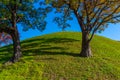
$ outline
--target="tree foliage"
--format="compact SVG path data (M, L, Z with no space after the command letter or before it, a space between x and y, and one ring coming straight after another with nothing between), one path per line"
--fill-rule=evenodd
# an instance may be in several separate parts
M62 13L67 16L71 16L72 14L72 13L76 15L77 18L80 23L81 30L88 30L90 32L96 32L98 30L104 30L105 26L109 24L107 23L118 23L120 20L120 13L119 15L120 9L120 1L116 0L98 0L100 1L94 0L46 0L47 5L48 4L50 4L58 11L56 12ZM67 18L64 16L62 16L62 18ZM58 25L59 23L61 21L58 21ZM82 25L84 26L81 26Z
M4 34L7 33L11 36L11 37L13 41L14 54L11 60L12 62L16 62L20 58L22 54L21 53L21 49L20 42L19 31L18 24L20 24L23 28L24 31L27 31L29 29L37 29L41 31L43 31L45 28L46 24L45 17L46 17L48 12L50 11L49 6L44 6L44 2L43 2L39 0L0 0L0 33L5 36L9 36ZM41 6L36 6L34 5L39 4L40 2ZM6 40L9 38L4 38ZM2 38L3 37L0 37L1 40Z
M71 15L75 15L75 17L76 17L81 29L82 33L82 49L81 53L84 54L81 56L89 56L89 53L91 53L91 48L90 50L89 44L95 33L95 32L102 31L107 27L109 23L116 23L120 22L120 1L118 0L98 0L100 1L96 0L46 0L47 5L48 4L51 4L53 8L55 8L57 12L62 13L64 13L62 14L67 16L63 16L60 18L55 19L59 26L61 26L61 22L62 20L65 24L69 19L66 19L66 17L70 17ZM62 22L62 26L63 28L65 27Z
M35 28L40 30L40 31L44 30L46 25L46 21L44 20L47 14L47 12L46 8L42 8L40 7L36 8L35 5L36 4L40 3L39 2L39 0L1 0L0 3L0 13L1 11L0 15L0 19L1 23L4 23L0 25L3 25L1 26L0 27L4 26L3 27L7 26L11 27L12 25L12 14L15 10L16 12L16 22L17 24L21 24L23 26L23 30L27 31L27 30L31 28L34 29L35 29ZM16 6L16 9L13 7Z

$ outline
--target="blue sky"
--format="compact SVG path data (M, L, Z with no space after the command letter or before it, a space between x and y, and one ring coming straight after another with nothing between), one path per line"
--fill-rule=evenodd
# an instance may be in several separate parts
M34 30L30 29L27 31L26 32L22 31L22 29L21 25L18 25L18 27L20 35L20 39L22 40L33 37L42 35L47 34L53 33L56 32L61 32L62 31L61 28L58 27L53 21L54 14L52 13L50 13L47 18L46 21L47 19L47 24L46 29L42 32L41 32L38 30ZM114 40L119 40L120 42L120 23L118 24L109 24L108 28L104 29L106 30L101 33L97 33L97 35L103 36ZM64 29L67 31L73 31L80 32L80 28L78 23L76 19L74 18L73 20L69 22L71 25L71 27ZM36 7L40 6L39 5L38 2L35 6Z
M46 19L48 23L47 24L46 29L42 32L41 32L38 30L34 30L30 29L27 31L26 32L22 31L22 27L19 25L18 24L19 29L20 37L21 40L25 40L25 39L33 37L42 35L47 34L53 33L56 32L61 32L62 31L61 28L58 27L57 24L56 25L53 21L53 18L54 14L50 14L47 16L50 16ZM119 40L120 42L120 23L118 24L109 24L108 28L104 29L106 30L101 33L97 33L97 35L103 36L114 40ZM67 31L73 31L80 32L80 28L76 19L74 19L68 23L72 24L71 25L71 27L64 29Z
M120 23L116 24L111 24L107 27L109 28L104 29L106 30L104 31L100 34L97 35L99 35L107 37L114 40L119 40L120 42Z

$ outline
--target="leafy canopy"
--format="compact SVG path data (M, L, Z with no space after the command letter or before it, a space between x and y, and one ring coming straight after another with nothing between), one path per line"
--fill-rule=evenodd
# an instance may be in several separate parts
M30 28L35 29L35 28L40 30L41 31L45 29L46 24L45 17L46 17L48 12L50 12L47 9L47 7L35 6L35 5L40 3L40 0L0 0L0 27L6 27L4 26L11 27L12 27L12 15L14 11L16 13L16 17L15 19L17 23L17 24L21 24L23 26L23 30L26 31ZM15 7L16 5L16 9Z
M69 16L74 14L76 17L80 25L82 31L87 31L88 33L92 33L93 35L96 31L100 31L104 30L109 23L118 23L120 20L120 1L118 0L46 0L47 5L48 4L51 4L53 8L55 8L57 12L62 13L68 17ZM56 20L58 24L58 26L61 20ZM62 18L67 18L64 16L62 16ZM70 15L67 15L68 13Z

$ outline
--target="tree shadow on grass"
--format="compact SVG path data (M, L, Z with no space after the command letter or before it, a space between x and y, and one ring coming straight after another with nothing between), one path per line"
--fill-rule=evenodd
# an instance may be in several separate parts
M6 45L8 46L1 47L0 50L0 63L4 63L10 60L11 56L12 56L13 50L12 45Z
M42 55L40 56L45 55L67 55L75 57L78 57L80 55L76 53L73 53L62 51L63 52L55 51L52 50L58 50L62 49L63 50L62 48L57 48L59 47L54 48L56 47L52 48L53 47L49 48L45 48L39 49L28 50L24 51L24 55L27 56L31 56ZM31 53L33 54L28 54ZM50 51L50 49L51 49L51 50ZM65 50L65 49L64 48L64 50ZM27 54L26 55L26 53L27 53Z
M5 51L1 52L0 50L0 63L4 63L10 60L10 59L12 55L11 51L7 52L9 51Z
M65 47L58 47L51 45L53 44L49 45L49 43L57 44L61 43L65 43L72 42L70 43L75 42L80 40L77 40L69 38L41 38L39 39L34 39L23 41L21 42L22 46L23 57L24 56L29 56L33 55L31 56L42 55L40 56L45 55L67 55L76 57L80 55L79 54L66 52L65 50L69 49ZM12 55L13 51L12 45L8 46L7 46L0 49L0 63L1 63L5 62L9 60L11 55ZM7 50L7 53L4 54L4 52L6 52Z
M13 48L12 45L8 45L0 48L0 52L5 52L12 53L13 51L12 52Z
M3 55L1 56L0 54L0 63L2 63L2 64L10 60L11 57L7 55Z
M25 56L28 56L35 55L33 56L38 55L68 55L76 57L80 55L79 54L73 53L69 53L65 51L69 48L65 47L57 47L54 45L53 47L52 42L54 44L65 43L72 42L70 43L74 42L79 41L79 40L68 38L51 38L47 39L43 38L41 39L33 39L29 41L26 42L24 46L23 44L23 48L26 47L28 47L28 49L24 49L23 51ZM51 43L51 45L48 44ZM38 46L40 47L37 47Z
M22 43L20 44L27 45L25 44L38 43L62 43L69 42L80 41L75 39L69 38L40 38L38 39L32 39L20 42Z

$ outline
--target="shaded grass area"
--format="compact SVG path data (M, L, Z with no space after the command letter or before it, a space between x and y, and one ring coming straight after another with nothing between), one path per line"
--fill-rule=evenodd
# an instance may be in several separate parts
M12 65L7 66L2 64L7 61L11 57L12 53L12 46L8 46L6 47L0 48L0 80L16 80L17 77L17 80L119 80L120 78L120 42L114 41L103 37L97 36L95 36L91 43L92 51L94 56L90 58L83 58L79 57L79 55L81 47L81 33L75 32L61 32L63 33L58 33L50 34L42 36L29 39L21 42L22 46L23 56L20 61Z

